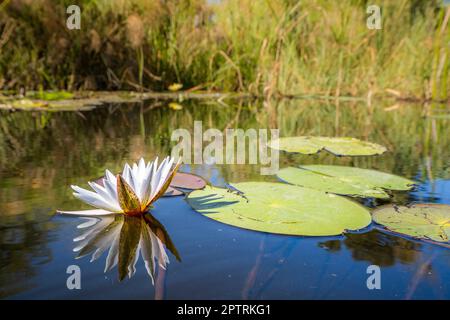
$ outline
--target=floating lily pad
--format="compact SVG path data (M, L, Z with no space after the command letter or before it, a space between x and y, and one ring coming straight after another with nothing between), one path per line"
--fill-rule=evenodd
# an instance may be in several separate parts
M219 188L208 186L201 190L193 191L187 198L188 203L197 211L212 219L231 225L252 230L272 233L293 235L312 236L338 235L347 230L357 230L365 227L371 223L371 216L366 208L345 198L315 190L280 183L258 182L245 182L232 185L241 192L234 192L228 189Z
M277 175L281 179L289 183L318 190L343 195L359 197L389 198L389 194L384 190L395 190L399 191L412 189L415 182L405 178L390 174L374 170L364 169L354 167L319 165L306 165L299 168L288 167L280 170Z
M450 206L446 205L432 204L416 204L418 205L406 206L387 205L374 210L372 214L375 222L382 225L387 229L391 231L421 239L428 239L439 242L448 242L450 237Z
M363 156L380 155L388 150L383 146L370 142L360 140L355 138L343 137L325 137L303 136L299 136L297 137L285 137L269 142L269 146L272 148L288 152L307 154L315 154L324 149L337 156Z
M412 189L416 182L412 180L396 175L375 170L347 166L325 165L303 165L301 168L325 175L328 175L346 181L365 184L375 187L379 187L385 189L401 191Z
M375 189L367 185L361 184L353 184L348 182L331 176L319 174L303 169L288 167L280 170L277 175L281 179L289 183L326 192L345 195L360 197L389 198L389 194L382 190L377 188Z
M204 188L206 185L206 181L201 177L193 174L187 173L177 172L172 180L171 185L172 187L177 188L195 190Z

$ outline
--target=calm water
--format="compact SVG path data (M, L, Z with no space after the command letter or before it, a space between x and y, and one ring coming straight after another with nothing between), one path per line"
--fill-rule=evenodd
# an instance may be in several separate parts
M450 204L450 110L443 106L399 105L380 104L370 108L363 104L333 104L298 101L267 105L248 102L223 104L198 102L183 102L184 109L177 111L167 108L166 103L149 101L138 105L112 105L81 113L0 113L0 297L8 299L184 299L450 299L450 249L388 234L369 227L365 232L334 237L311 238L275 235L249 231L225 225L206 218L192 210L182 197L164 198L157 202L153 215L162 224L180 255L181 262L167 250L169 262L166 271L158 270L153 284L140 257L134 276L119 282L118 267L103 273L107 252L91 264L89 256L76 259L74 239L83 233L77 226L86 221L79 218L55 216L55 209L77 210L86 207L71 195L69 184L86 185L86 181L99 177L106 168L117 170L127 161L134 161L144 155L147 159L169 154L171 131L177 127L192 130L194 120L203 120L203 128L280 128L281 135L341 135L367 139L387 146L390 152L380 157L338 158L323 153L317 156L281 155L280 166L308 163L343 164L371 168L406 176L420 182L419 188L411 192L394 194L395 203L426 202ZM240 165L218 166L196 165L182 167L182 171L195 172L216 185L240 181L275 180L274 177L260 176L259 165ZM367 290L367 267L373 264L380 265L382 290ZM75 264L81 268L81 290L67 290L67 266ZM385 203L368 201L366 205L373 206Z

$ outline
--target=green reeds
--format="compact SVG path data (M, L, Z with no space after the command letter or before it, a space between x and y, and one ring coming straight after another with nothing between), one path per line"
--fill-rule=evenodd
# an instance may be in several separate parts
M291 94L307 94L331 96L384 96L387 89L403 97L447 99L449 95L449 53L448 9L440 5L440 1L382 0L377 2L382 11L382 30L368 30L367 25L366 1L360 0L329 1L325 0L289 1L224 0L214 4L201 0L180 1L108 0L80 1L82 12L82 30L70 31L65 28L65 0L45 0L33 2L21 0L11 0L0 13L0 84L2 88L13 89L22 86L32 89L42 85L47 89L135 89L165 90L171 83L183 83L186 89L195 87L209 90L250 92L268 97Z

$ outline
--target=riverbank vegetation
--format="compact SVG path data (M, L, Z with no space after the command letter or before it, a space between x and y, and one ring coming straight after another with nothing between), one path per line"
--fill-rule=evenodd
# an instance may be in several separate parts
M72 2L63 0L7 0L0 6L0 87L4 90L110 90L165 91L173 83L183 84L183 89L229 92L245 92L260 96L271 97L305 94L362 97L392 95L405 98L444 100L449 98L450 40L449 23L450 9L435 1L402 0L398 1L381 0L376 2L382 9L382 30L369 30L366 24L368 2L364 0L258 1L246 0L202 1L84 0L79 2L81 9L81 30L66 29L67 8Z

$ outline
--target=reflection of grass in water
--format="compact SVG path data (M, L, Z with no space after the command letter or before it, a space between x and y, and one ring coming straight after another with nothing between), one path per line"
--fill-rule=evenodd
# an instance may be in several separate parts
M282 136L304 135L349 136L364 139L385 145L391 151L379 157L335 157L324 152L314 156L290 155L281 153L280 166L317 163L351 165L380 170L414 178L419 173L423 179L431 174L435 177L445 176L450 142L446 130L449 120L425 118L422 106L403 105L393 111L384 111L383 106L371 109L362 104L322 105L315 102L297 101L279 103L275 111L264 109L257 111L258 103L242 103L242 107L232 104L228 107L207 104L201 105L185 101L183 110L170 112L165 108L157 108L148 112L149 104L138 108L122 106L97 109L82 116L73 113L40 113L36 115L24 113L5 113L0 118L0 168L3 175L20 170L27 170L26 177L15 177L13 184L23 179L24 190L35 192L45 186L67 185L66 177L79 177L80 181L101 176L105 167L118 171L126 160L135 160L142 155L149 157L168 154L175 143L170 141L172 131L177 128L192 130L194 120L203 120L203 131L213 127L222 130L226 128L267 128L275 123ZM216 168L200 167L198 173L209 177L217 170L227 183L245 180L272 180L273 177L260 176L260 165L223 165ZM5 185L0 197L3 204L15 198L14 191ZM30 181L34 181L35 189L30 186ZM439 110L440 106L429 106ZM235 112L242 109L237 117ZM339 112L339 122L335 121ZM51 191L45 196L51 197Z
M137 88L140 84L153 89L165 89L170 83L181 82L187 88L199 85L207 88L228 91L242 90L271 95L280 91L286 93L319 93L329 95L354 95L365 96L369 93L380 93L388 87L407 94L425 95L431 90L436 98L448 95L448 49L445 56L448 33L444 9L438 7L439 1L381 1L383 30L369 30L366 25L366 1L336 1L316 0L305 2L288 1L280 2L241 0L228 0L209 5L200 0L186 2L168 1L82 1L82 32L68 32L60 25L66 18L63 0L50 0L31 2L12 0L10 5L0 13L0 27L3 31L0 41L2 52L0 59L0 82L11 87L22 85L35 88L42 83L47 88Z

